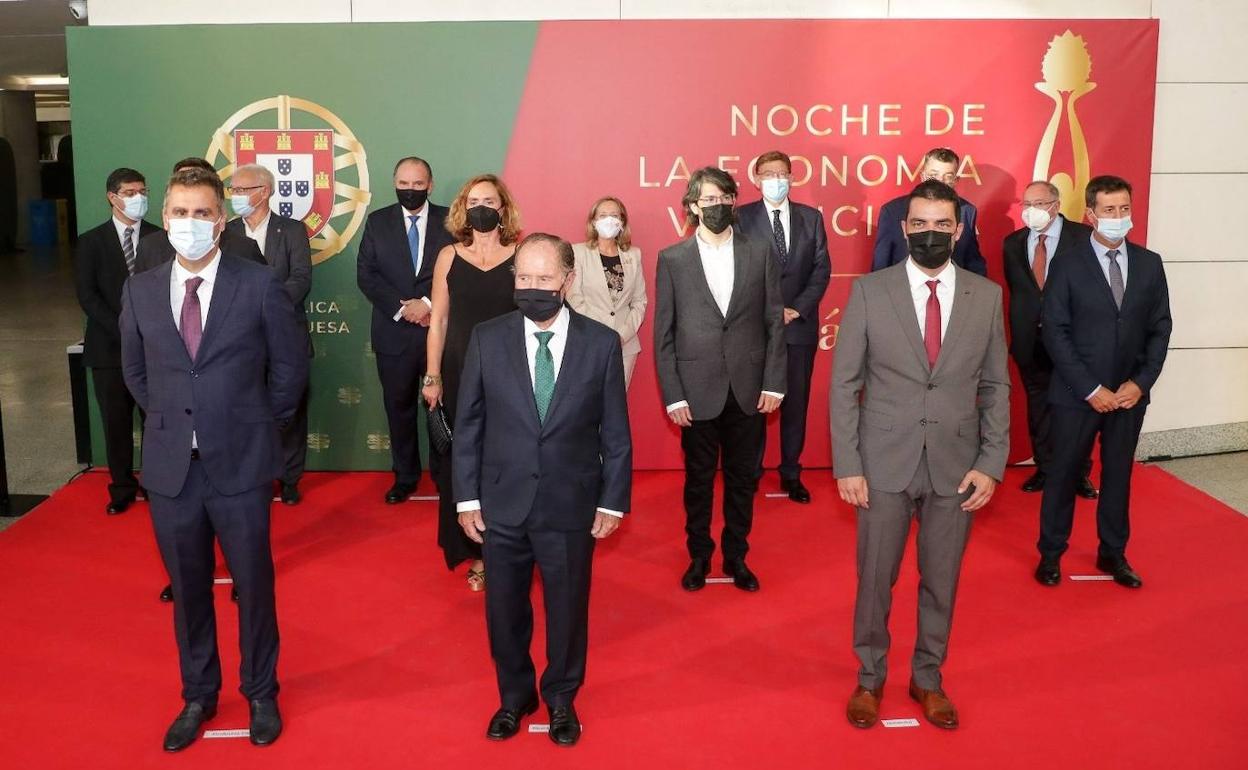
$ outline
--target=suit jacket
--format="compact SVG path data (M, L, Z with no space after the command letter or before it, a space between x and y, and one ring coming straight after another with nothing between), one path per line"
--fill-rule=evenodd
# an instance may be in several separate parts
M223 253L197 356L192 361L174 320L170 300L171 262L133 277L125 284L121 317L123 377L138 405L145 411L143 485L170 498L180 493L188 473L194 431L204 468L215 490L230 496L273 482L284 465L277 424L292 417L308 381L308 358L302 352L300 322L287 293L271 270L241 258Z
M1161 256L1139 245L1127 241L1128 272L1121 310L1115 306L1109 285L1088 237L1065 259L1056 261L1048 272L1042 309L1044 343L1056 370L1051 382L1050 404L1092 409L1085 399L1100 385L1115 390L1129 378L1144 392L1139 405L1148 405L1151 389L1160 374L1166 357L1172 326L1167 283Z
M886 203L880 212L871 268L872 272L897 264L905 262L908 257L908 247L902 226L908 210L908 196L901 196ZM977 210L975 206L960 196L960 217L963 228L962 236L955 242L953 260L957 266L984 276L988 273L986 263L980 251L976 232Z
M265 261L275 272L300 313L304 313L304 303L311 287L312 271L310 243L305 225L297 220L271 213L262 254ZM226 231L247 238L244 219L239 217L227 222Z
M634 246L620 254L623 273L623 290L618 295L610 290L606 283L599 251L585 243L573 244L576 276L567 296L567 302L574 310L614 329L620 335L623 355L638 354L641 349L638 331L644 320L646 307L648 302L640 250Z
M818 209L789 200L790 226L788 257L787 264L781 265L780 284L785 307L796 309L801 316L785 326L786 341L790 344L814 345L818 343L820 321L819 308L830 279L830 261L828 253L826 233L822 216ZM737 212L740 229L752 240L768 244L772 255L779 265L779 255L774 243L773 228L765 203L760 200L740 207Z
M857 279L838 330L830 398L835 477L865 476L871 488L900 493L912 481L925 448L933 488L938 495L953 496L968 470L976 469L999 481L1003 478L1009 444L1009 379L1002 315L1002 290L997 284L957 267L954 302L935 368L929 366L904 263Z
M121 310L123 285L129 276L122 248L112 217L107 221L81 235L77 243L74 262L76 290L79 302L87 317L84 340L83 365L96 368L121 366L121 342L118 320ZM144 249L151 241L142 243L144 236L163 230L146 221L140 221L134 236L136 267Z
M696 235L658 252L654 342L659 381L665 406L687 400L694 420L713 419L721 413L730 388L744 414L755 414L760 391L786 392L786 350L778 265L767 246L738 231L734 232L734 284L726 316L715 302L702 265Z
M483 518L488 523L565 531L590 530L598 507L625 513L630 508L632 451L620 342L615 331L572 310L564 353L545 422L539 421L527 356L523 316L517 310L482 323L473 330L467 352L460 389L452 446L455 495L459 502L480 499Z
M136 260L136 273L145 272L154 268L171 262L175 256L175 251L169 241L167 231L161 229L145 236ZM256 242L242 234L230 232L228 226L221 234L218 245L222 252L243 258L263 265L267 263Z
M1010 307L1008 319L1010 330L1010 352L1019 366L1027 366L1031 364L1037 342L1041 342L1041 307L1043 293L1038 284L1028 259L1027 244L1031 229L1024 227L1007 236L1003 243L1003 263L1005 280L1010 292ZM1056 244L1047 244L1050 276L1055 260L1066 258L1091 236L1091 228L1081 223L1069 221L1062 217L1061 234Z
M427 332L426 327L393 318L405 299L426 297L430 295L434 268L439 251L454 241L443 225L449 209L429 203L427 220L417 224L426 228L420 273L416 274L411 257L404 218L407 214L400 204L396 203L371 213L367 218L357 258L357 284L373 306L371 336L373 348L378 353L394 355L402 354L414 344L424 348Z

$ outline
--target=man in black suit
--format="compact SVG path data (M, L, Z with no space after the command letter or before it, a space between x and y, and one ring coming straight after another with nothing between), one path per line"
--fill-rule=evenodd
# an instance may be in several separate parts
M715 545L710 533L714 478L722 460L724 487L722 548L724 571L742 591L758 591L760 582L745 563L758 483L758 460L765 430L765 416L778 408L786 390L785 338L779 264L772 258L767 243L748 238L733 227L737 185L730 175L713 166L693 172L682 201L688 219L696 228L694 235L659 252L656 274L655 347L659 383L669 419L680 428L686 475L684 488L687 546L692 561L680 580L683 589L694 592L704 587Z
M902 195L884 204L880 212L871 268L872 272L907 261L909 251L902 223L907 214L909 195ZM964 234L955 242L953 260L956 265L981 275L987 275L987 267L979 247L976 228L977 210L973 204L959 196L960 221ZM934 148L925 154L920 172L920 181L936 180L953 187L957 184L960 157L950 148Z
M546 612L547 666L541 679L541 695L549 710L551 740L562 746L574 746L582 731L573 703L585 675L591 566L595 540L611 535L630 506L632 451L619 335L613 330L573 311L563 303L573 278L575 259L570 243L550 234L533 233L518 245L515 256L516 311L478 325L471 336L461 383L452 450L459 521L468 537L483 545L483 557L490 576L486 599L487 626L502 705L489 722L486 737L500 741L516 734L522 717L536 710L535 669L529 650L534 626L530 594L534 563L541 572Z
M1041 308L1044 285L1052 264L1084 246L1091 235L1091 229L1081 223L1067 221L1060 213L1060 193L1057 187L1047 181L1034 181L1025 188L1022 203L1023 226L1006 237L1003 244L1004 276L1010 292L1009 322L1011 334L1010 352L1017 365L1027 398L1028 427L1036 470L1020 487L1027 493L1042 491L1054 451L1050 425L1049 393L1053 364L1044 347L1041 332ZM1076 486L1076 494L1087 499L1095 499L1098 493L1090 480L1091 459L1089 455Z
M405 157L397 163L393 174L397 202L368 215L357 259L357 283L372 305L371 337L389 426L395 482L384 497L389 505L404 502L416 488L421 472L417 425L424 408L420 392L426 367L426 340L432 305L429 299L437 253L453 241L444 224L448 210L427 200L434 186L431 165L419 157ZM431 468L436 461L436 453L432 453Z
M250 703L250 741L262 746L276 741L283 725L276 705L278 638L269 525L272 482L282 466L279 425L291 419L307 381L308 367L299 318L273 271L221 251L217 244L225 222L222 182L215 173L187 168L172 177L165 195L164 221L178 255L174 262L131 278L125 285L120 319L123 371L127 387L146 414L144 482L149 494L155 537L173 585L175 636L179 651L184 707L165 735L164 750L179 751L195 740L203 722L214 717L222 683L213 599L214 539L220 544L238 591L241 690Z
M769 151L759 156L753 167L754 178L763 195L760 200L740 207L737 212L740 230L752 240L770 244L770 251L779 266L787 353L787 394L780 407L781 462L779 468L781 487L795 503L810 503L810 492L800 481L800 456L805 443L810 386L819 339L820 303L830 280L830 263L822 214L817 209L790 200L791 159L780 151ZM759 470L761 474L764 448L760 449Z
M1042 555L1034 577L1045 586L1060 583L1060 557L1066 551L1073 521L1075 487L1081 466L1099 434L1101 447L1101 491L1097 509L1098 552L1096 566L1124 587L1139 588L1143 582L1124 556L1129 535L1129 493L1135 452L1151 389L1162 371L1172 327L1167 284L1161 256L1125 238L1131 227L1131 185L1115 175L1091 178L1086 189L1087 216L1096 232L1066 258L1054 262L1045 286L1042 316L1045 347L1055 366L1050 395L1054 455L1042 498L1038 549Z
M176 253L166 232L160 230L148 235L146 241L141 244L135 272L143 272L172 261ZM219 248L229 253L262 264L267 264L257 244L252 240L230 232L223 232L220 237ZM205 159L196 157L187 157L175 163L172 173L188 168L198 168L211 173L217 173L213 166Z
M261 164L250 164L238 167L231 176L230 205L238 216L226 224L226 232L244 236L256 243L268 264L283 284L300 318L305 320L304 302L311 288L312 269L310 245L306 227L302 222L272 213L269 201L274 191L273 173ZM278 479L281 485L280 498L285 505L296 505L300 500L298 485L306 465L308 417L308 394L305 389L293 419L282 428L284 467ZM305 321L302 325L305 334L307 355L314 354Z
M103 428L107 462L110 474L108 514L121 514L132 504L141 488L133 472L133 431L135 402L125 386L121 370L121 343L118 319L121 309L122 288L128 277L134 273L141 237L162 230L143 219L147 211L148 192L144 176L134 169L118 168L106 180L106 196L111 209L111 219L79 237L75 254L75 276L78 299L87 319L84 341L83 363L90 368Z

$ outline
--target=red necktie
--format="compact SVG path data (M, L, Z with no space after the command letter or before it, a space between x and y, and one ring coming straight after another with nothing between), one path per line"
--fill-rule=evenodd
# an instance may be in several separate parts
M1032 270L1039 288L1043 289L1046 275L1047 255L1047 248L1045 244L1046 235L1038 235L1038 241L1034 252Z
M937 294L938 281L933 280L926 282L930 292L926 308L924 340L928 358L929 366L934 369L941 347L941 312L940 303Z
M203 277L193 277L185 281L185 287L186 291L181 310L180 332L191 360L195 360L202 337L202 327L201 304L196 291L203 282Z

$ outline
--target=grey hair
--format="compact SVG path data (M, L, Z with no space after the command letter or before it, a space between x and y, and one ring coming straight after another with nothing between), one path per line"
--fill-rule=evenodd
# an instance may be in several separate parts
M241 172L251 173L259 176L263 184L268 187L271 191L275 190L275 179L272 172L266 166L256 163L241 165L235 169L233 173L235 176Z
M1043 186L1051 195L1060 200L1061 196L1061 193L1058 187L1050 182L1045 180L1037 180L1030 182L1027 186L1028 188L1032 186Z
M517 261L521 251L527 247L537 243L545 243L551 245L555 250L559 260L559 265L565 276L575 269L575 257L571 244L557 235L541 232L534 232L522 239L515 250Z

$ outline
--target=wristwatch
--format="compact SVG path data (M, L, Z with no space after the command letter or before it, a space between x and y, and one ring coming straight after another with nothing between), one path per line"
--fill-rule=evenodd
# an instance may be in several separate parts
M440 385L442 380L441 375L437 374L424 374L422 380L422 386Z

